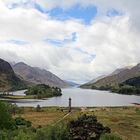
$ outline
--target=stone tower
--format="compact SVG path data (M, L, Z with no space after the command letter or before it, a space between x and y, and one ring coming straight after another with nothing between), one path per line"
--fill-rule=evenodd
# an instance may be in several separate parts
M69 98L69 104L68 111L71 112L71 98Z

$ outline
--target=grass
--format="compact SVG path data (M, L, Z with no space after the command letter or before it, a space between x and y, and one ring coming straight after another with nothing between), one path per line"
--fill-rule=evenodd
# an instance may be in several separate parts
M69 121L73 119L75 119L79 116L83 114L92 114L97 116L99 122L103 123L106 126L110 127L113 133L115 133L119 135L125 140L140 140L140 108L135 106L133 107L128 107L100 108L83 108L85 109L78 108L74 108L72 111L63 121L67 123ZM26 119L31 121L34 127L43 126L52 125L58 122L65 116L68 112L66 108L52 107L44 107L41 112L36 112L35 108L24 108L24 113L22 114L16 114L16 116L20 116Z
M18 99L34 99L36 98L32 95L21 96L15 95L1 95L0 98L7 99L12 99L10 100L15 99L15 100Z
M140 114L135 110L138 110L134 107L126 107L122 108L114 108L102 109L98 111L94 111L94 113L97 117L99 121L111 128L113 132L118 134L125 140L139 140L140 138Z
M27 107L29 108L24 108L24 113L20 114L17 114L13 117L17 117L20 116L32 122L32 125L35 127L42 126L46 126L52 124L56 122L60 119L66 114L68 113L64 111L63 113L59 108L54 107L46 108L42 108L40 112L37 112L35 108L29 107L31 108Z

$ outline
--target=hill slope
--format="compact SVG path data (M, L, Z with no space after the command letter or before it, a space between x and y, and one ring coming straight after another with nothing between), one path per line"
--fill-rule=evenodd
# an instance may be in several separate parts
M35 67L32 67L22 62L18 63L12 66L15 73L21 77L26 81L34 84L46 84L46 85L59 87L61 88L69 86L68 83L65 82L58 77L52 73L46 70Z
M0 59L0 91L6 91L13 90L17 90L26 88L26 86L24 82L19 78L16 76L10 64L4 60L2 59Z
M118 71L116 72L118 73L115 72L110 75L99 80L94 83L92 83L88 84L88 83L80 87L90 88L95 87L99 88L102 87L112 87L117 86L121 83L131 78L133 78L139 76L140 76L140 64L139 64L135 66L130 69L128 68L122 69Z
M131 86L137 87L140 88L140 76L137 76L139 77L135 77L127 80L122 84L125 84Z

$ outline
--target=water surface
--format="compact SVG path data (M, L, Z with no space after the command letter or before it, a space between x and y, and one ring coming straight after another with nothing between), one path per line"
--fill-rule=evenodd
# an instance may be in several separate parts
M35 107L39 104L41 106L59 106L64 107L68 106L68 100L70 96L72 99L72 106L77 107L90 107L107 106L127 106L134 105L131 103L139 103L140 105L140 96L130 95L124 95L113 93L108 92L110 91L103 91L86 89L74 88L68 88L66 89L62 89L62 93L63 95L59 97L54 97L46 99L41 100L33 99L26 99L16 100L12 100L12 102L14 102L19 106L31 106ZM15 95L19 95L23 96L24 95L24 91L19 91L12 93Z

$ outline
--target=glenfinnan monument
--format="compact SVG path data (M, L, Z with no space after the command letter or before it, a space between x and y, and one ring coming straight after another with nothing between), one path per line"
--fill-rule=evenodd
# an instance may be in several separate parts
M69 98L69 104L68 111L71 112L71 98Z

